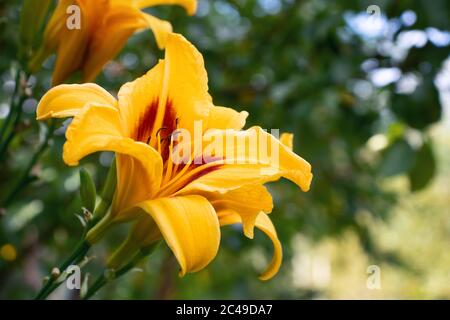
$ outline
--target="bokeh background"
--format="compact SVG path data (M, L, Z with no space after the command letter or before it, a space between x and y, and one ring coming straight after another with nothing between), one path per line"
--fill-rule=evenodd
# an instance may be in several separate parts
M175 31L183 34L195 44L203 54L209 75L210 91L216 104L249 111L248 125L258 124L267 129L278 128L295 134L295 150L312 164L315 176L310 193L302 193L292 184L285 181L269 184L275 203L272 218L284 247L284 262L278 276L267 282L258 281L257 276L270 260L272 252L270 241L258 232L253 241L245 238L239 228L225 227L218 256L205 270L179 278L177 264L167 248L162 246L137 270L110 284L95 297L108 299L235 298L349 298L353 299L372 298L450 298L450 31L450 2L445 0L351 1L291 0L199 0L198 13L191 18L179 7L160 7L148 11L172 22ZM32 171L36 179L20 190L11 204L0 212L0 299L31 299L40 287L44 276L67 256L81 235L82 227L75 215L81 213L78 169L66 167L61 158L65 127L62 121L52 144ZM53 59L49 59L42 70L31 78L33 96L22 104L25 116L6 158L0 164L0 196L6 195L42 138L43 128L33 120L37 101L49 88ZM163 53L157 49L152 33L145 31L132 37L118 57L107 65L96 82L113 93L124 83L138 77L153 66ZM1 0L0 5L0 122L7 116L9 98L14 86L13 72L19 43L18 28L21 1ZM122 240L126 233L126 228L118 230L92 252L92 260L83 268L83 274L97 275L108 252ZM102 153L84 160L81 165L91 172L100 188L111 160L112 154ZM367 268L372 265L378 266L381 273L381 289L369 289ZM55 292L52 298L76 298L77 293L61 289ZM379 5L380 16L369 15L365 10L371 5Z

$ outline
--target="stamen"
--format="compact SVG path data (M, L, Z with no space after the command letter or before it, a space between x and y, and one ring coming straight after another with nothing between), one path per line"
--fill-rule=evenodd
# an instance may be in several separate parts
M161 129L159 129L156 134L157 144L157 150L160 155L161 153L161 141L159 136L160 134Z
M193 162L195 158L195 156L198 152L197 150L193 150L193 151L190 156L189 160L179 172L173 178L168 181L167 180L168 184L163 187L158 194L161 194L175 183L182 178L183 178L183 176L188 170ZM197 148L201 150L201 143L199 147ZM178 169L178 163L175 168ZM176 171L175 169L174 174Z
M173 161L172 157L173 145L173 134L172 134L169 136L170 140L169 151L169 155L167 161L167 166L164 177L162 182L162 186L163 185L169 181L171 177L172 173Z
M178 162L173 166L173 170L170 173L170 175L167 182L170 181L171 178L177 173L179 165L179 162ZM177 133L178 126L177 128L171 136L171 143L170 148L169 157L172 161L170 162L173 162L173 159L171 159L173 150L173 135ZM178 117L176 120L176 124L178 125Z
M164 127L159 128L156 133L157 138L162 130L166 130L169 128L162 126Z
M194 160L195 158L195 153L196 155L195 149L193 153L191 153L189 160L180 171L172 180L172 182L173 182L180 178L188 169Z
M167 195L171 195L176 192L180 190L193 181L201 177L202 176L220 168L223 164L222 160L215 162L211 162L197 167L185 175L176 180L172 180L169 184L163 187L158 194L158 196Z

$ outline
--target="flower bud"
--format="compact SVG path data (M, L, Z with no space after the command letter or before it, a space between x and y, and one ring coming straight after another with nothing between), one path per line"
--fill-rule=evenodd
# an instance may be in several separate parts
M57 279L60 275L61 273L59 269L55 267L54 267L51 272L51 278L53 279Z
M39 35L42 30L42 26L44 22L46 16L52 0L24 0L23 5L21 9L20 20L20 25L19 32L20 36L21 44L24 48L29 49L33 47L39 39Z
M80 171L80 193L82 204L83 207L87 209L91 214L95 208L96 198L96 188L94 183L90 175L86 170L82 168Z

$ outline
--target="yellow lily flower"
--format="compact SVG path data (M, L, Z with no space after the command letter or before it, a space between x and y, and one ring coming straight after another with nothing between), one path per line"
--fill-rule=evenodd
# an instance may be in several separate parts
M82 82L92 82L100 72L103 66L121 50L130 36L137 31L149 28L153 31L157 43L160 49L165 47L167 35L173 31L170 23L159 19L151 15L145 13L140 9L157 5L173 4L183 6L191 16L196 12L197 0L60 0L45 30L43 44L37 52L30 64L30 68L34 73L51 53L56 52L57 56L51 84L56 85L65 81L70 75L79 70L82 72ZM80 11L79 28L69 28L68 23L70 9L72 5L77 5Z
M268 279L277 273L281 263L282 250L274 227L267 214L273 209L272 197L263 184L284 177L294 182L304 191L308 191L312 178L310 164L292 151L292 135L282 135L281 141L258 127L243 130L248 113L214 105L208 92L207 77L202 56L182 35L172 34L167 37L165 58L145 75L122 86L116 99L96 84L60 85L50 90L41 100L37 109L37 119L41 120L53 117L74 117L67 130L63 158L67 165L75 166L85 156L98 151L112 151L116 153L117 169L117 187L109 218L113 221L123 221L138 218L129 237L117 254L109 262L110 267L117 267L126 255L163 237L181 265L181 275L202 269L216 256L220 240L220 226L242 223L244 234L252 239L255 226L269 236L273 243L275 252L271 263L260 279ZM228 144L215 148L213 153L209 152L211 137L245 141L236 145ZM190 150L183 154L185 162L176 162L172 156L176 150ZM176 137L182 131L192 135L190 140L185 134L182 141ZM96 235L88 236L87 240L92 244L99 239ZM265 144L271 146L269 153L260 152ZM200 131L196 125L199 121L204 124ZM185 147L194 145L193 150Z

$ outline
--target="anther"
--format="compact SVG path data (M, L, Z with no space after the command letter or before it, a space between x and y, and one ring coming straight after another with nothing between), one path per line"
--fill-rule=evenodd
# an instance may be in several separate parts
M169 128L166 127L162 127L158 129L156 133L157 138L162 130L166 130Z

